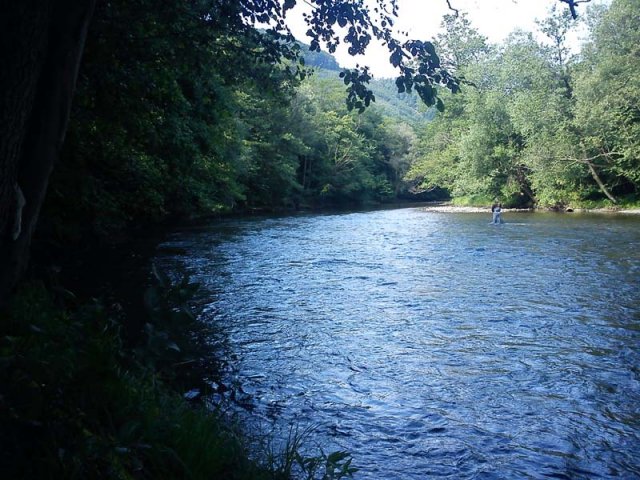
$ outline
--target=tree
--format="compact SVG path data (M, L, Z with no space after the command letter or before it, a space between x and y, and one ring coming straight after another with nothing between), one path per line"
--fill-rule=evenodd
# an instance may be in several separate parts
M410 167L411 159L417 139L415 132L409 125L392 121L383 122L380 142L384 148L384 153L383 166L390 185L396 198L408 191L409 185L404 178Z
M214 214L230 209L246 200L249 178L247 171L257 169L258 161L247 144L265 144L255 132L275 126L266 113L256 112L285 109L296 83L295 73L258 55L262 39L253 33L230 35L226 27L201 22L197 4L166 2L158 5L149 0L112 0L98 4L87 40L67 141L60 162L53 175L41 226L47 238L63 244L84 240L108 242L134 227L141 227L170 218L183 218L195 214ZM272 172L280 166L275 157L262 155L273 162ZM275 181L275 176L262 176L259 181Z
M303 85L294 104L293 114L296 124L291 126L291 131L307 147L300 158L299 173L298 179L302 189L302 195L305 202L319 202L326 205L357 203L373 189L373 171L372 167L374 148L367 133L362 130L364 117L348 110L344 104L344 95L340 84L333 79L312 78Z
M593 171L598 170L602 178L599 183L600 187L612 201L617 200L612 196L616 191L622 194L637 192L640 186L640 81L638 74L640 67L640 7L637 1L627 0L614 0L609 9L595 24L591 41L585 48L585 59L576 75L575 95L576 99L575 124L580 137L580 151L572 156Z
M485 109L481 105L492 86L486 83L490 73L499 67L490 62L495 56L495 51L463 15L458 17L448 14L442 22L445 32L438 36L436 44L445 62L470 85L459 94L446 96L447 109L443 112L438 112L434 120L425 126L418 145L416 158L408 174L408 179L415 183L417 190L428 191L441 188L456 196L475 194L492 195L489 179L494 169L488 166L491 148L486 142L493 142L495 136L486 130L482 134L481 130L494 124L493 118L479 118ZM500 129L496 127L496 133L500 135Z
M581 62L571 62L567 55L566 34L571 25L566 15L551 17L541 23L542 30L553 41L547 56L547 67L538 70L547 72L547 80L539 84L518 107L518 123L525 133L528 143L526 154L531 180L540 200L548 205L562 205L574 200L606 197L611 203L617 203L619 195L637 191L640 167L637 143L639 129L637 108L639 87L636 73L639 67L637 56L638 30L638 9L635 2L612 2L609 11L597 10L589 21L592 29L591 40L583 50ZM546 92L545 102L539 101ZM554 77L561 80L554 82Z
M249 208L266 208L289 207L298 205L301 187L297 181L296 174L300 157L307 152L308 148L298 134L298 125L293 124L289 118L293 108L290 101L280 96L266 96L257 91L248 93L242 91L235 93L239 98L239 117L245 131L243 137L242 162L245 169L239 178L243 186L243 199L240 203Z
M531 202L545 204L562 204L568 200L567 195L575 191L574 172L550 161L549 152L558 147L565 127L570 118L571 104L565 65L558 62L557 51L565 45L554 43L551 48L538 44L529 36L521 36L511 37L505 50L505 60L500 79L507 96L506 107L513 130L519 139L520 144L514 159L516 176L521 193L527 196ZM554 23L558 19L553 11L548 21Z
M70 107L87 30L96 0L27 0L18 2L5 0L0 5L0 55L3 63L0 78L0 306L26 268L31 239L45 195L50 174L64 140Z
M460 164L460 140L467 128L467 118L465 114L465 109L467 100L465 91L461 94L445 98L447 109L443 112L438 114L432 122L427 123L419 133L411 166L406 174L406 179L415 186L413 190L417 192L427 192L442 188L453 194L455 189L460 194L466 189L460 189L460 184L466 173Z
M451 71L464 75L464 69L486 58L490 50L486 37L482 36L472 25L466 14L460 15L445 15L442 22L445 32L437 36L436 47L440 55L442 63L448 67Z
M585 200L605 198L616 204L618 196L637 192L640 167L639 161L638 82L635 73L638 69L638 42L637 7L634 2L614 1L608 13L597 12L603 20L591 20L593 34L580 63L569 55L567 34L573 24L567 11L552 10L549 17L538 23L551 44L538 44L529 34L513 33L502 48L493 52L487 49L477 61L466 47L479 44L467 25L447 22L447 33L439 38L443 58L474 84L453 102L448 100L449 111L439 115L426 129L420 145L420 153L409 174L427 188L444 187L456 196L478 194L486 196L500 196L503 200L520 203L526 200L546 206L560 206Z

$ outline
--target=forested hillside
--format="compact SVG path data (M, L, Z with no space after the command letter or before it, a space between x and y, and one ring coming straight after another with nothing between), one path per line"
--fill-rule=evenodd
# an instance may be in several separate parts
M414 91L410 93L406 92L399 93L395 80L384 78L373 78L370 82L370 87L375 96L374 107L379 107L390 120L418 127L422 122L430 120L434 117L436 109L425 105ZM305 65L313 69L313 74L318 77L342 84L337 75L342 69L333 56L323 51L317 52L309 50L308 46L300 44Z
M339 68L332 56L300 46L309 70L300 74L292 63L254 62L244 56L254 40L237 38L237 49L230 45L204 47L206 31L199 30L190 17L178 8L173 23L164 22L164 14L125 2L100 4L88 39L65 147L59 165L52 178L41 230L64 241L81 239L86 236L105 239L131 228L168 219L240 211L351 206L392 201L407 193L408 186L404 179L415 137L413 127L427 107L419 106L417 97L399 93L388 81L373 85L378 100L362 114L346 109L344 83L338 75ZM184 41L175 42L176 31L189 31ZM126 21L132 15L140 19L132 31Z

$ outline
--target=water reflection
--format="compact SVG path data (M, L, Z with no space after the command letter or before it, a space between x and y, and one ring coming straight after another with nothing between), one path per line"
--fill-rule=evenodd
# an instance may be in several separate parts
M358 478L374 479L473 478L630 478L640 476L640 291L640 221L639 217L537 214L504 215L507 225L488 227L486 215L427 213L415 208L362 213L231 221L177 234L166 246L185 248L189 255L160 258L168 265L179 261L204 285L210 305L202 319L220 324L231 360L230 376L236 378L253 406L253 416L285 428L291 423L319 425L316 437L323 444L352 451L360 470Z

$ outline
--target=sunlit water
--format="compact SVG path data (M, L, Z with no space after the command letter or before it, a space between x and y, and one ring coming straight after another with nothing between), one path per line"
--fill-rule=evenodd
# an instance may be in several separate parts
M225 221L176 233L159 251L159 261L166 266L181 264L203 287L204 321L217 324L229 363L228 375L238 386L238 395L262 425L286 432L289 424L316 426L313 438L328 450L345 449L352 453L360 479L491 478L640 478L640 217L619 215L537 214L504 214L506 225L489 226L490 214L429 213L416 208L359 213ZM186 254L169 254L167 247L182 247Z

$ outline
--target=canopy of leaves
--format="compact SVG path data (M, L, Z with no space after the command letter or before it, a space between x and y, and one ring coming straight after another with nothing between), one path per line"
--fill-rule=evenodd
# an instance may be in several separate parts
M581 58L571 56L567 34L575 25L568 11L555 9L538 25L549 41L540 44L529 34L515 33L500 47L490 47L464 17L445 19L446 33L437 39L442 56L456 73L470 83L459 96L445 99L451 109L427 126L420 138L418 156L411 168L409 178L426 188L445 187L453 196L480 195L517 205L530 204L557 206L602 199L615 203L621 197L638 195L640 168L639 84L637 74L640 67L638 53L640 8L636 1L614 0L608 10L593 9L589 23L593 32Z
M412 39L399 40L393 28L399 12L398 0L376 0L371 8L364 2L349 2L341 0L308 0L309 12L304 14L311 51L319 51L324 47L332 54L340 44L345 44L351 55L363 54L374 39L382 43L389 51L389 61L398 71L396 82L399 92L415 90L426 105L437 105L442 109L442 103L438 101L436 86L441 85L454 92L459 89L458 80L442 65L432 42ZM275 38L294 40L286 23L287 14L299 3L295 0L286 0L281 4L276 0L257 1L242 0L238 2L241 23L243 28L259 22L270 24L267 32ZM371 78L368 67L359 67L341 73L348 90L347 102L348 108L363 111L374 98L367 84ZM288 47L283 42L278 46L284 53Z

